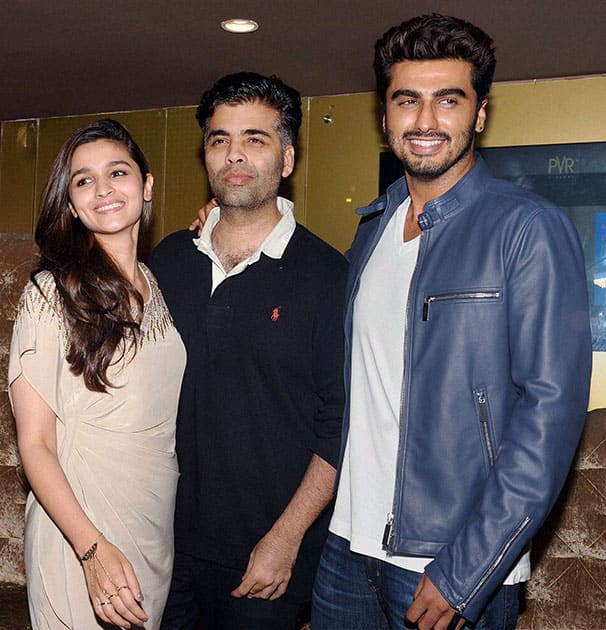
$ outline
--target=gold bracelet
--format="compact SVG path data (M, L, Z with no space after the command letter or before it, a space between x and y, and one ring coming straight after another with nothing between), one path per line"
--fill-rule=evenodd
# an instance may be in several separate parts
M94 542L91 546L80 559L81 562L89 561L95 557L99 540L103 533L99 532Z

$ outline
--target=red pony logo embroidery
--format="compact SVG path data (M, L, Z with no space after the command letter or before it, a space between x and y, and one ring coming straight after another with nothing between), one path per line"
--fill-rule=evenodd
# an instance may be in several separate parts
M273 308L271 316L271 320L274 322L276 322L280 316L280 312L281 306Z

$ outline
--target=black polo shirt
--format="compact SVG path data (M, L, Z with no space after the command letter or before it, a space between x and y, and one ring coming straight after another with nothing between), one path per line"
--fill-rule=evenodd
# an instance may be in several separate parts
M298 224L280 260L264 256L237 275L226 277L211 296L212 262L192 243L193 233L184 231L170 235L153 251L151 265L188 352L177 423L177 448L181 475L178 492L175 527L176 551L244 571L252 548L267 532L292 498L314 452L336 467L343 407L343 303L346 263L342 255ZM328 508L306 533L287 593L294 599L308 600L330 515Z

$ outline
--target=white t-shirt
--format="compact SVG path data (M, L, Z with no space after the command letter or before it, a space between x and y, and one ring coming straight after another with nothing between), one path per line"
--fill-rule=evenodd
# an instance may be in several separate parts
M432 558L413 556L388 555L382 546L383 532L393 505L399 437L399 425L403 370L406 312L408 293L417 258L420 238L403 242L404 224L410 200L406 199L394 213L362 274L353 312L352 363L350 402L350 428L330 531L350 541L350 548L354 551L421 574ZM529 554L525 554L504 583L509 584L530 579Z

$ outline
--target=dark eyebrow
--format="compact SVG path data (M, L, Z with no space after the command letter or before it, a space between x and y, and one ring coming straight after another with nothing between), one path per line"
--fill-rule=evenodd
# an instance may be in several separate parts
M207 136L208 138L216 136L228 136L229 134L225 131L221 129L217 129L215 130L209 131Z
M460 88L444 88L434 92L434 97L442 97L451 95L455 95L459 96L463 98L467 98L468 96L464 90Z
M468 96L465 91L460 88L443 88L435 91L432 95L434 98L438 98L450 95L456 95L466 99ZM391 100L395 100L402 97L420 98L423 95L418 91L407 89L398 89L400 90L395 90L391 96Z
M253 129L247 129L241 134L244 135L260 135L269 138L271 138L271 134L265 130L257 129L251 128Z
M259 135L266 137L271 138L271 134L268 132L260 129L250 128L242 131L240 135L246 136ZM209 132L208 134L208 138L219 136L225 136L229 137L231 134L226 131L222 129L217 129Z
M399 89L395 90L391 96L391 100L395 100L401 97L408 96L406 97L418 98L422 95L420 92L408 89Z

